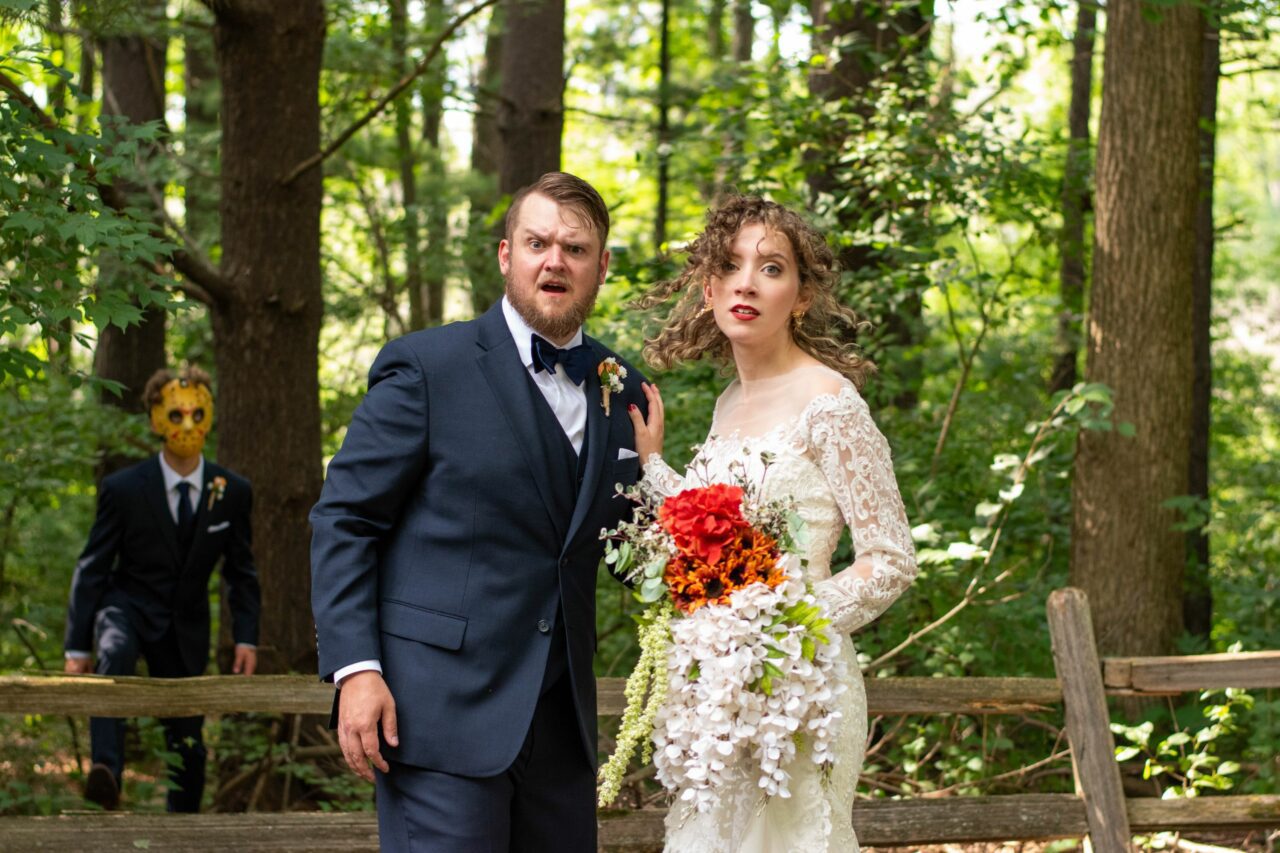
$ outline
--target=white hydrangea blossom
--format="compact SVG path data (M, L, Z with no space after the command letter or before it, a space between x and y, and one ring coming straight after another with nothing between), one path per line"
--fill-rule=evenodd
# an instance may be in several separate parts
M728 605L706 605L687 617L672 620L667 697L654 723L654 760L659 781L702 813L715 807L721 790L731 790L746 782L757 785L767 796L789 798L790 766L801 755L822 766L832 763L835 732L841 716L836 699L846 690L847 670L840 651L843 638L833 630L824 631L829 642L812 644L812 660L805 658L805 626L776 618L795 603L826 608L802 580L799 559L790 554L782 559L789 578L773 589L758 583L733 593ZM770 672L768 693L760 685ZM749 773L754 779L738 778Z

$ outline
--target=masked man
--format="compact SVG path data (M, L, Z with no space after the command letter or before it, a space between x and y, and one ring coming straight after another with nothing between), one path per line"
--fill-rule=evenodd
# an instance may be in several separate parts
M139 656L145 658L150 677L172 678L203 675L209 659L210 633L209 577L219 560L226 581L235 642L234 673L254 673L261 596L251 551L251 489L247 480L203 458L202 450L213 421L214 408L208 375L193 367L176 374L164 369L151 376L144 393L154 433L165 441L159 455L104 478L99 490L97 515L72 579L65 637L66 672L133 676ZM202 740L202 717L162 719L168 750L181 760L171 769L167 803L169 811L198 812L204 784L206 756ZM119 718L91 718L92 765L84 796L110 810L117 806L124 761L124 720ZM92 668L92 647L97 644L97 664Z

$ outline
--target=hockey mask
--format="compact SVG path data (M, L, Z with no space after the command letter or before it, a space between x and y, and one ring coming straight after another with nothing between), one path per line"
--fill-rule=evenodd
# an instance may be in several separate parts
M206 386L183 379L173 379L161 389L161 401L150 408L150 418L153 431L164 438L166 448L173 454L181 458L190 457L201 453L208 433L212 426L214 411L212 395Z

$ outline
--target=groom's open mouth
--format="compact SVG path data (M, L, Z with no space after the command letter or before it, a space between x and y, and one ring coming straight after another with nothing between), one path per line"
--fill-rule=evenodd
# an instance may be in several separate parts
M568 288L562 283L551 281L553 282L545 282L539 285L539 290L546 293L557 294L564 294L568 293Z
M753 320L760 316L759 312L755 309L749 306L739 304L732 307L729 313L736 318L745 321Z

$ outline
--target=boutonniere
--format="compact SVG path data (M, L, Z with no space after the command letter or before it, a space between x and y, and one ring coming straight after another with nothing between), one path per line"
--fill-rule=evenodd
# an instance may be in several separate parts
M223 498L226 490L227 482L225 478L221 476L217 476L211 481L206 509L206 511L211 510L214 504Z
M610 395L615 392L619 393L624 389L623 380L628 376L626 368L620 365L614 357L608 357L598 364L598 374L601 382L602 398L602 406L607 418L610 414Z

